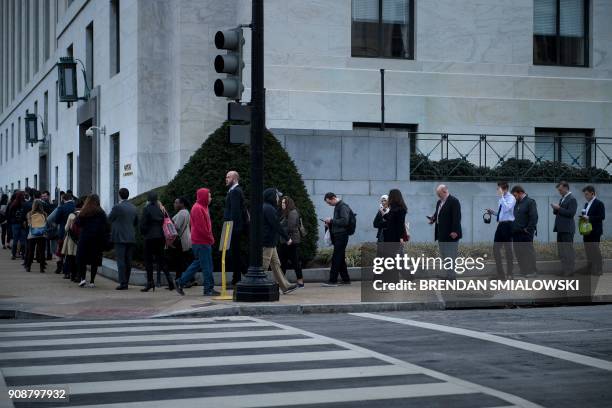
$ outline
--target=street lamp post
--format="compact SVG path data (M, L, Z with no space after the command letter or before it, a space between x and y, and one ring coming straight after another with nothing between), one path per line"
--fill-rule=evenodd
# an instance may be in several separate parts
M247 275L236 286L234 293L234 300L247 302L268 301L279 301L279 286L268 279L262 267L263 249L262 245L263 197L263 138L265 130L264 56L264 13L263 0L252 0L252 42L251 113L251 130L250 141L251 175L250 192L251 214L249 260L249 267Z

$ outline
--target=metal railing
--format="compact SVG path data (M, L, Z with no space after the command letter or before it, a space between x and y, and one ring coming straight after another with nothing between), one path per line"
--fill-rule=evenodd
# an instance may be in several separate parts
M596 137L589 134L577 135L553 134L523 135L452 133L408 132L410 138L411 158L411 180L443 179L488 180L502 178L512 181L556 181L564 179L573 181L604 182L612 183L612 178L609 172L612 168L612 137Z

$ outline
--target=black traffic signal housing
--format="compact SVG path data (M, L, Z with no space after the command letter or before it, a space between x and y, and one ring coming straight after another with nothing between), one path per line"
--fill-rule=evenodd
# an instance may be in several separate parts
M224 97L231 100L240 101L244 90L244 86L242 82L242 73L245 65L243 58L243 47L245 42L242 28L238 28L216 32L214 40L216 48L229 51L224 55L218 55L215 57L214 64L216 72L227 74L227 77L223 79L217 79L214 84L214 92L217 97Z

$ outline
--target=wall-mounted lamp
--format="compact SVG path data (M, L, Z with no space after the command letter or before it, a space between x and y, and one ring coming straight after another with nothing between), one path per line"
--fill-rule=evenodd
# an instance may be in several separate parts
M34 143L45 142L47 137L46 127L44 122L42 118L38 115L33 113L27 113L24 120L25 127L25 131L26 143L30 143L33 147ZM38 130L37 121L39 117L41 119L41 123L43 135L42 139L38 139Z
M79 100L88 100L90 95L90 90L88 86L85 67L81 60L70 57L61 57L59 62L56 64L58 69L59 93L59 102L75 102ZM77 82L77 62L81 64L85 87L85 95L82 97L78 97Z

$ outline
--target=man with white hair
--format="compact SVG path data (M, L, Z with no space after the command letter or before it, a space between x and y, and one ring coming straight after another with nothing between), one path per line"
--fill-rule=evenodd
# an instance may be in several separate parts
M435 239L439 244L440 255L444 261L448 258L452 259L453 264L453 268L447 270L447 279L452 280L456 279L454 268L454 264L458 253L458 241L462 238L461 217L461 208L459 200L450 194L447 185L441 184L436 189L436 193L438 197L434 214L428 217L429 223L435 225Z

